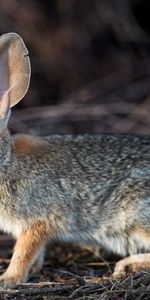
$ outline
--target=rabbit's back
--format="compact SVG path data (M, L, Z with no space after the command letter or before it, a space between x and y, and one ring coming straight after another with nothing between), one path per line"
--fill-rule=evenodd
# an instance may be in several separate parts
M143 177L146 170L150 170L150 140L146 137L120 136L117 137L104 135L96 136L85 135L83 136L51 136L43 139L22 135L18 135L14 140L12 155L12 159L5 170L5 176L12 177L13 180L17 179L22 181L27 179L36 184L37 180L39 185L49 190L51 196L52 187L57 189L57 197L61 198L64 194L66 198L75 199L83 202L90 199L93 202L103 202L112 191L116 187L127 178L132 177L135 175ZM31 184L32 190L35 184ZM22 146L24 142L25 147ZM16 175L14 179L14 174Z
M22 149L24 138L26 141L26 149L20 153L18 150L19 146L15 150L12 155L13 163L11 161L12 175L15 173L20 180L27 178L36 182L36 180L47 188L55 188L69 199L81 197L83 202L84 200L88 200L91 192L91 200L101 202L109 195L113 188L131 174L135 172L139 173L148 168L149 170L150 154L150 142L148 138L141 137L123 136L118 137L105 135L97 136L83 135L85 136L53 136L43 139L35 138L28 136L21 135L15 138L15 145L20 144ZM33 145L32 147L30 139L32 140ZM56 195L61 198L63 195ZM8 168L9 174L10 172L9 166Z

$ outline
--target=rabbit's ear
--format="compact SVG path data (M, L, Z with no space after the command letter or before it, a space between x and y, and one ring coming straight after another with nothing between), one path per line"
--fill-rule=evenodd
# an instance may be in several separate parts
M27 49L22 39L18 34L14 33L8 33L0 36L0 115L3 110L8 110L7 106L11 107L18 103L24 96L27 92L30 80L31 69L30 66L30 62Z

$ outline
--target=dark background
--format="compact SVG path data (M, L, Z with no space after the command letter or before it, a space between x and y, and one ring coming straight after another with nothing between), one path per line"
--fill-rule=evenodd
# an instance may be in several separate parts
M119 133L129 133L150 134L150 14L150 0L48 0L0 0L0 34L13 31L21 35L25 42L29 51L32 67L31 85L28 93L25 97L13 110L10 126L12 132L24 132L43 135L51 133L83 133L87 132L96 133L108 132Z

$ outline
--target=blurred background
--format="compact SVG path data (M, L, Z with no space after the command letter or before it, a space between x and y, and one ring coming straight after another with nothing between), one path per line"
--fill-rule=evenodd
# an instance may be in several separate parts
M0 0L0 34L13 31L21 35L25 42L29 51L32 67L32 75L30 89L23 101L14 108L10 124L10 128L13 133L21 132L45 135L52 133L104 133L127 133L150 134L150 0L145 0L48 0Z

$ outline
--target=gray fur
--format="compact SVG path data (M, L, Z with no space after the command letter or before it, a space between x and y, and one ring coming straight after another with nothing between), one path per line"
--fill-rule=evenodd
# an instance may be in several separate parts
M45 138L32 137L33 142L43 144L39 151L34 153L30 152L21 156L13 151L13 144L22 136L19 135L13 138L11 143L8 142L10 138L9 133L5 131L5 138L1 138L0 144L1 154L0 158L1 162L0 179L1 201L0 212L2 223L8 218L11 218L13 225L17 224L19 231L12 231L16 236L23 230L38 220L46 220L50 226L55 222L59 222L54 226L59 229L52 238L61 240L79 242L77 243L97 244L105 248L118 254L125 255L150 250L150 243L146 247L144 241L139 241L139 245L136 238L133 242L132 231L135 228L142 228L146 230L150 230L150 138L146 137L134 136L88 135L70 136L72 135L60 136L55 135ZM4 154L7 159L3 162Z

